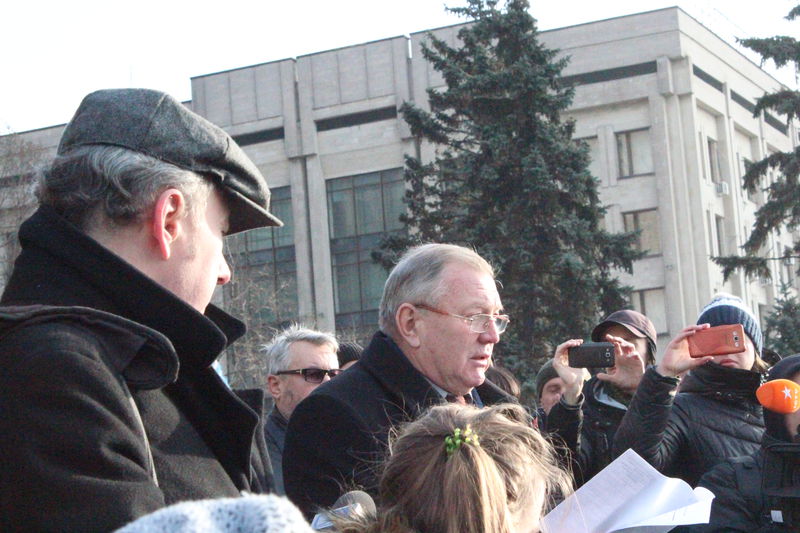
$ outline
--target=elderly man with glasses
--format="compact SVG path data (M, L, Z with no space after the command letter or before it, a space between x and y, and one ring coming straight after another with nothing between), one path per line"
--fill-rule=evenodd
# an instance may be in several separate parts
M265 436L273 471L275 489L278 494L284 494L282 470L281 466L286 428L291 415L297 405L322 383L340 374L337 353L340 345L332 334L313 330L297 325L293 325L276 335L261 351L265 354L268 372L267 387L274 401L274 406L265 425Z
M355 365L335 380L319 387L296 407L289 422L283 457L284 483L287 495L308 515L331 505L348 489L359 487L374 495L377 491L377 469L386 452L386 445L390 429L399 423L415 418L432 405L446 401L487 405L514 400L485 379L486 368L490 367L493 348L510 320L503 313L492 267L471 249L447 244L426 244L409 249L393 269L386 282L380 307L379 330Z

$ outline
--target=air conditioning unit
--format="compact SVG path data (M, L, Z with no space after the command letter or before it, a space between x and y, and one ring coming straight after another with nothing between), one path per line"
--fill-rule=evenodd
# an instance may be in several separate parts
M726 196L730 194L729 185L727 182L715 182L715 191L718 196Z

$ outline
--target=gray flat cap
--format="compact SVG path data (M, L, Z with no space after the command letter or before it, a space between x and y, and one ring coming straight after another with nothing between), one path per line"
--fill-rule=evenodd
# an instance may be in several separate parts
M270 192L265 179L257 168L230 136L220 128L193 112L169 95L151 89L109 89L94 92L86 96L63 133L58 150L59 156L77 147L87 145L113 145L137 151L188 170L196 172L213 181L227 198L230 211L230 234L264 226L281 226L282 222L269 212Z

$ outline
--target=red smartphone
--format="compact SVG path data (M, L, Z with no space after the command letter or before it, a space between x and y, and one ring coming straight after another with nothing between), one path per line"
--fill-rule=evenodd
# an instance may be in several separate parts
M702 357L710 355L723 355L743 352L746 348L745 343L745 333L741 324L732 324L713 327L703 330L697 331L688 338L689 352L691 357Z

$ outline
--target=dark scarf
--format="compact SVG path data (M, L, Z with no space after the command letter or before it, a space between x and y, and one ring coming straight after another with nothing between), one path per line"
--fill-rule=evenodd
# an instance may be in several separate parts
M692 393L717 400L726 403L740 404L744 402L759 405L755 393L758 388L765 380L765 375L754 371L731 368L712 363L707 363L691 371L683 380L680 387L680 393Z

